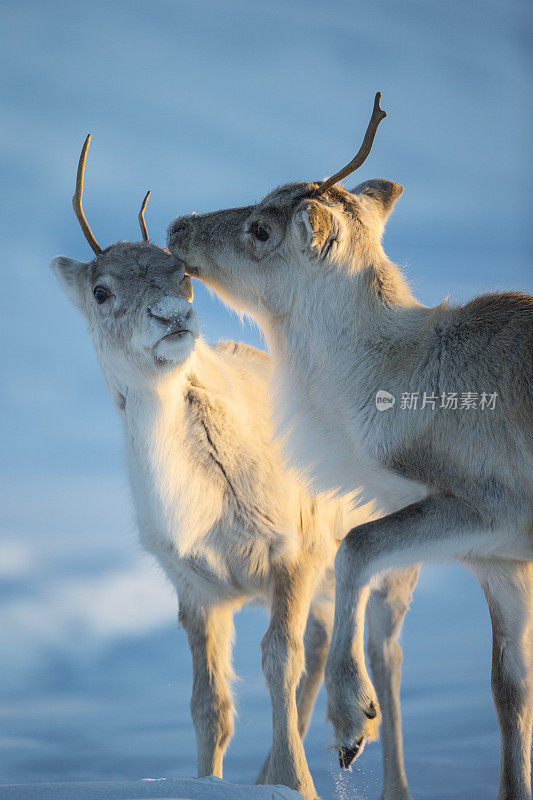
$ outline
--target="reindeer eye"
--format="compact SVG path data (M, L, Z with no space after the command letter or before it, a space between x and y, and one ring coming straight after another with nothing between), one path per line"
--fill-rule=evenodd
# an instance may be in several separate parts
M93 294L98 304L103 304L111 295L110 290L103 286L98 285L93 288Z
M258 240L263 241L268 240L270 234L267 228L266 228L259 223L254 221L251 226L251 230L254 235Z

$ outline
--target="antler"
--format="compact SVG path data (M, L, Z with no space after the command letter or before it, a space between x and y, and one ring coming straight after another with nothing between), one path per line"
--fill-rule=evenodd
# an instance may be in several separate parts
M149 198L151 193L150 189L146 194L142 203L138 216L139 223L141 230L143 241L149 242L149 238L147 229L146 224L144 218L144 212Z
M380 122L386 117L386 112L380 108L381 92L377 92L375 96L373 111L361 146L359 151L353 159L342 169L331 177L322 182L312 195L319 196L332 186L358 169L364 162L370 153L376 132Z
M85 217L82 205L84 174L86 158L92 134L88 134L82 149L78 165L75 193L72 199L73 208L85 236L89 244L97 256L101 254L102 250L99 245L92 232Z

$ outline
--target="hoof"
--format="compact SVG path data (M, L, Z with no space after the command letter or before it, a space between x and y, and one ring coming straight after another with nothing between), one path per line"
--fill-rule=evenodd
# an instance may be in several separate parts
M363 735L355 744L353 748L341 747L338 752L339 762L340 767L347 770L351 769L351 765L354 760L359 755L363 748L365 738Z

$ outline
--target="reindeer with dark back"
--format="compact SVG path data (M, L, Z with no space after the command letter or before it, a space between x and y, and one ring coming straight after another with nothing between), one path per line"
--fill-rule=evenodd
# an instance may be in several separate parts
M488 601L493 629L492 689L501 733L501 766L499 800L531 799L530 767L533 702L533 299L518 292L486 294L460 306L444 302L432 309L416 301L400 269L387 258L381 243L385 222L404 189L393 181L374 178L348 190L337 183L358 168L368 155L383 113L378 93L363 146L351 163L327 181L294 183L277 188L256 204L173 220L167 232L170 251L185 262L187 271L204 281L238 310L253 315L264 331L273 360L273 392L278 432L284 437L293 463L308 475L317 491L357 492L367 501L375 500L384 516L353 528L341 543L335 562L336 602L334 631L326 668L329 713L342 764L349 764L367 735L374 736L377 720L370 711L390 702L379 681L374 689L364 662L363 635L366 602L377 578L421 562L453 559L464 563L477 575ZM397 658L396 643L382 651L372 647L372 660L389 664ZM397 402L383 413L375 402L383 390ZM402 405L403 396L421 398L416 408ZM449 396L468 400L464 408L448 402Z

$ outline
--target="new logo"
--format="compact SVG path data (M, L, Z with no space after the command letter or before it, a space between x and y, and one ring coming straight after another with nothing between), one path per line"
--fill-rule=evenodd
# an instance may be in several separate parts
M387 410L393 407L395 402L395 397L387 391L383 390L379 390L376 394L375 403L378 411L382 411Z

